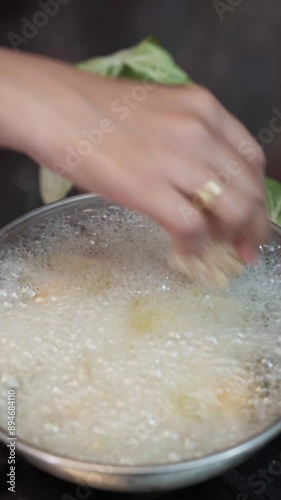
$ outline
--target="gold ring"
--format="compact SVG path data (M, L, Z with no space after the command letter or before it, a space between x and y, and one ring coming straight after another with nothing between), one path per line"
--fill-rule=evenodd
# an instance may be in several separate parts
M211 180L206 183L202 188L196 191L195 200L194 200L198 209L199 204L199 208L203 209L208 210L212 208L217 197L221 194L223 190L221 186L216 182Z

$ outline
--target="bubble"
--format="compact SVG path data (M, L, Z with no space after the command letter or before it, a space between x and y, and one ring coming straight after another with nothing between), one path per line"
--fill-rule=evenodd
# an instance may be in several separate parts
M17 435L29 443L70 458L103 463L112 463L113 457L121 464L164 463L199 457L221 450L257 433L281 416L281 363L280 344L281 300L280 247L274 243L262 248L262 261L252 268L248 267L226 290L206 289L190 284L166 265L171 246L167 234L148 219L131 211L105 205L95 211L88 201L69 214L50 219L47 225L38 222L29 229L29 238L1 250L0 273L0 427L6 428L6 412L1 410L7 403L7 391L10 386L17 387Z

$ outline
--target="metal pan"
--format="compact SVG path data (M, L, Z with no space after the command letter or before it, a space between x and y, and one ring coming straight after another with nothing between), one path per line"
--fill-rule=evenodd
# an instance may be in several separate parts
M77 483L86 484L87 486L116 491L141 492L162 491L190 485L209 479L222 473L226 470L241 463L258 450L264 446L281 432L281 421L278 421L264 431L248 440L240 443L234 447L202 458L178 463L159 465L133 466L107 465L77 461L49 453L28 444L18 439L16 444L17 451L24 455L26 459L36 466L58 477ZM85 217L91 212L108 205L100 197L93 195L82 195L51 204L36 210L18 219L0 230L0 247L7 244L12 244L20 238L31 238L35 239L47 222L63 214L72 216L77 219ZM281 228L271 223L271 240L281 244ZM7 436L6 431L0 429L0 440L7 444Z

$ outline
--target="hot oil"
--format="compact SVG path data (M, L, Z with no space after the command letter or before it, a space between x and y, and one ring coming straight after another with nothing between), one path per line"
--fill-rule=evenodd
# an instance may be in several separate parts
M17 435L26 441L53 452L79 459L109 463L141 464L174 461L206 455L235 444L262 430L281 415L281 282L278 256L281 252L276 245L255 268L247 270L224 291L187 284L182 277L167 267L167 257L170 250L167 235L151 222L130 211L108 211L89 216L82 224L60 219L46 227L37 246L20 244L3 253L0 268L0 426L6 428L7 391L11 386L17 388Z

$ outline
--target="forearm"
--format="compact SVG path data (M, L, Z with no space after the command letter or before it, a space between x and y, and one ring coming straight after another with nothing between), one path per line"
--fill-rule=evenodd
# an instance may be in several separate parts
M0 48L0 63L1 67L0 80L0 147L14 149L26 152L28 154L33 154L31 143L43 141L44 133L47 137L56 121L56 110L64 106L75 111L77 104L73 98L75 87L80 85L81 73L70 65L47 57L23 53L16 53L12 50ZM94 96L102 91L104 79L90 75L91 85ZM46 131L44 124L49 120L49 127ZM89 75L83 72L86 84ZM34 141L30 140L34 136Z
M130 98L139 85L132 81L100 78L79 70L72 66L43 57L0 50L1 73L0 78L0 146L20 150L32 158L39 164L54 169L54 164L67 166L66 172L70 180L83 189L97 192L110 199L138 210L153 218L175 237L181 238L189 252L196 252L203 247L208 234L215 234L217 238L228 239L236 246L240 257L249 263L257 253L259 245L267 240L268 228L263 179L264 157L256 144L257 153L251 162L240 152L238 145L249 139L249 133L207 90L197 86L174 88L159 85L155 91L142 91L143 98L130 104ZM212 218L203 210L194 211L194 196L203 189L225 172L229 173L229 180L211 207ZM98 141L92 140L93 133L102 123L105 128Z
M8 49L0 49L0 65L1 69L0 80L0 147L12 149L29 153L27 146L28 138L36 130L40 130L38 119L38 115L37 108L40 104L40 99L36 94L42 86L42 80L38 76L38 67L41 63L44 67L44 58L39 57L22 53L17 53Z
M20 71L20 66L19 62L20 56L15 54L10 50L4 49L0 49L0 65L1 69L0 82L0 148L7 148L18 149L16 138L16 126L12 126L19 122L22 110L18 101L18 97L15 91L17 79L17 71Z

